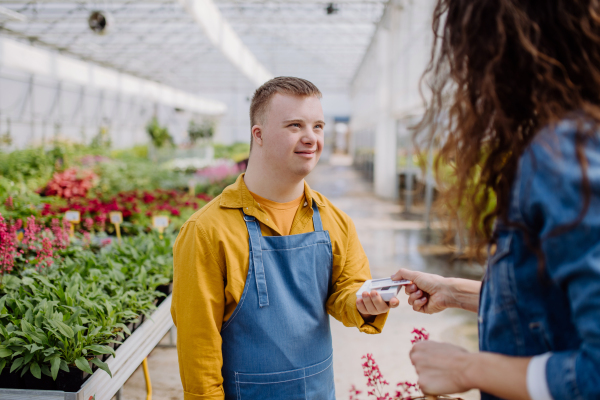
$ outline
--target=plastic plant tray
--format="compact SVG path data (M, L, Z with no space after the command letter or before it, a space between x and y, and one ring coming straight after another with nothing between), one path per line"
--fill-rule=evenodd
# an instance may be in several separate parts
M113 375L112 379L106 372L99 369L86 381L78 392L47 391L43 390L15 389L0 389L0 399L5 400L110 400L124 384L143 361L172 327L173 323L170 311L172 295L169 295L160 305L157 310L138 327L123 343L116 351L116 358L110 356L106 361Z

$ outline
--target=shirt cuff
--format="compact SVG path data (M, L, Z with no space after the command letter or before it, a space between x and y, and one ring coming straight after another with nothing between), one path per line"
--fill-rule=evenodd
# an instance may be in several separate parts
M546 367L548 360L553 354L549 352L536 356L534 356L528 364L526 381L527 379L527 389L531 400L553 400L553 397L551 396L546 376Z

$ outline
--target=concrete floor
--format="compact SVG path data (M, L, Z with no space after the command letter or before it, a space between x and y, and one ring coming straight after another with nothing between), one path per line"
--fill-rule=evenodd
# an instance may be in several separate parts
M446 276L459 276L479 279L484 272L481 266L448 261L448 257L439 254L440 245L428 238L441 236L437 230L427 233L421 219L414 216L403 219L402 208L397 202L383 201L373 196L371 185L365 182L355 170L343 164L343 160L336 165L319 165L307 180L313 189L323 193L354 220L361 242L370 261L373 278L387 277L402 267L437 273ZM337 399L348 399L350 386L354 385L361 390L367 389L361 366L361 356L372 353L386 379L391 383L390 392L394 392L396 382L416 381L416 375L408 357L412 329L424 327L429 331L431 340L445 341L462 346L471 351L477 351L477 334L476 315L462 310L448 310L438 315L426 315L415 313L405 301L407 295L401 294L401 307L392 311L381 335L365 335L354 329L344 327L341 323L332 319L332 329L334 348L334 364ZM154 399L183 399L183 394L179 378L176 349L172 348L158 348L153 351L148 360L153 387ZM142 400L146 398L144 378L140 367L122 389L122 400ZM476 390L460 395L465 400L479 399L480 395ZM440 225L433 223L434 229Z

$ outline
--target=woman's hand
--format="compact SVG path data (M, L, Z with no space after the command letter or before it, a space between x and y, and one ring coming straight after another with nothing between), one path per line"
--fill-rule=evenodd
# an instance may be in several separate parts
M379 293L375 289L370 293L366 291L362 294L362 299L357 299L356 305L358 310L361 315L365 320L370 321L374 316L388 312L390 308L396 308L399 304L399 300L396 298L391 299L389 303L386 303L381 297Z
M460 308L477 313L479 302L479 294L481 287L481 282L465 279L449 278L445 278L439 275L432 274L404 269L400 269L397 273L392 276L392 280L399 280L406 279L414 282L410 285L405 286L405 293L409 295L408 302L413 308L416 311L428 314L432 314L442 311L447 308Z
M405 293L409 295L408 302L413 308L416 311L428 314L436 313L448 308L449 296L449 289L445 278L441 276L437 275L403 269L401 269L391 277L394 280L399 280L406 279L412 281L412 284L405 286Z
M527 369L532 357L515 357L486 352L470 353L464 349L450 344L430 341L422 341L414 345L410 353L410 357L418 375L418 383L423 393L433 395L461 393L471 389L477 389L503 399L516 400L530 400L527 384Z
M418 384L424 394L439 395L465 392L471 388L466 382L465 371L471 355L465 349L449 344L430 341L424 341L415 344L410 353L410 358L415 368L418 375Z

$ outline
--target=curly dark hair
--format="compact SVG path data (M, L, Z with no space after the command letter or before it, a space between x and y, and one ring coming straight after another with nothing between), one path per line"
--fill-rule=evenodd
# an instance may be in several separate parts
M418 144L424 142L429 146L442 145L434 166L439 174L441 165L452 165L452 180L446 180L442 198L444 206L455 221L463 220L469 231L469 243L480 255L482 247L493 241L493 223L498 218L507 222L509 194L518 166L518 159L540 129L574 115L583 115L593 128L580 132L577 141L577 154L583 172L584 206L580 219L587 213L591 193L586 171L586 161L583 151L586 137L596 131L600 116L600 0L438 0L434 11L433 28L435 39L430 62L421 81L433 92L424 117L417 126L415 136Z

